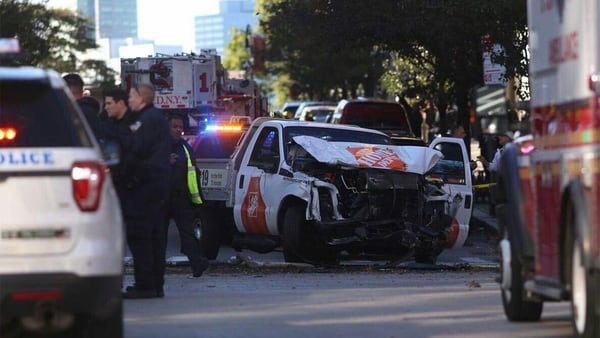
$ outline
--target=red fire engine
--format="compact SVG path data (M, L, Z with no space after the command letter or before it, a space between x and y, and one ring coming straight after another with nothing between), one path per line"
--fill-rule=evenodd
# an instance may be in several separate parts
M502 154L497 213L503 237L500 244L502 259L501 291L505 314L510 321L539 320L544 302L569 300L572 305L575 337L600 337L600 180L600 100L600 2L593 0L561 1L547 0L528 0L528 20L530 40L531 133L508 145Z

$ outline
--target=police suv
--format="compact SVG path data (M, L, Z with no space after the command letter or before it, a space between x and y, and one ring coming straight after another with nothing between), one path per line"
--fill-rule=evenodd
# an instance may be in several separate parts
M6 52L18 52L18 43L14 40L0 41L0 144L0 337L46 334L50 336L97 337L123 337L123 326L121 290L123 269L124 233L119 201L112 183L105 155L59 74L54 71L22 66L6 66Z

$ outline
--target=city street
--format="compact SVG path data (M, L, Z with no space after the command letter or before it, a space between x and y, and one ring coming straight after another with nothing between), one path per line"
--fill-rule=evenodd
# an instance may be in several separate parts
M498 276L498 264L493 224L484 224L480 219L493 223L491 218L478 214L479 219L473 221L471 234L464 248L443 251L436 265L419 265L409 261L392 263L380 261L345 261L338 268L316 268L309 265L284 263L281 252L259 254L248 251L238 253L229 248L221 248L219 256L201 278L190 278L190 271L185 258L178 253L178 238L175 226L170 227L168 268L164 299L125 300L125 337L268 337L499 337L558 338L571 336L569 303L546 304L541 322L535 323L509 323L503 313L499 288L495 280ZM133 281L129 266L124 283L129 286Z
M200 279L188 279L185 274L168 274L165 299L125 300L125 338L175 337L291 337L427 337L552 338L571 337L569 306L565 303L556 303L547 305L540 323L510 323L504 318L495 271L413 271L378 269L364 269L353 272L304 272L300 269L273 271L252 270L233 272L213 272L212 268Z

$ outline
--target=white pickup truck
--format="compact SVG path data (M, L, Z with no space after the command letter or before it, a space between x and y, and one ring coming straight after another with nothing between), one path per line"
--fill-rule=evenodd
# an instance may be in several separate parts
M469 163L464 141L454 138L438 138L428 147L394 145L390 137L381 132L353 126L289 120L258 118L249 126L230 158L210 158L209 153L217 150L217 144L226 137L204 135L195 145L207 151L195 161L201 173L204 204L202 236L210 258L217 257L219 239L215 236L226 228L232 236L231 247L268 253L281 245L287 262L336 263L342 258L355 256L394 259L413 257L419 262L434 262L443 249L462 246L467 236L471 214L472 192ZM454 154L444 158L443 151Z

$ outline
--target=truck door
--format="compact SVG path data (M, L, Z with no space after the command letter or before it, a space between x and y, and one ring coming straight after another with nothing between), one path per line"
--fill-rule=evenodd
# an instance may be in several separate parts
M282 149L281 132L275 127L265 127L259 133L250 151L250 155L241 166L236 179L234 214L235 223L240 232L259 234L277 234L277 209L280 203L280 199L287 184L278 173L282 157Z
M444 183L444 190L451 194L452 199L461 198L456 214L451 236L455 242L450 243L451 247L461 247L466 239L469 231L469 225L472 212L472 180L469 159L464 141L460 138L446 137L442 137L433 139L429 147L441 151L444 156L431 171L431 175L436 176L442 179Z

